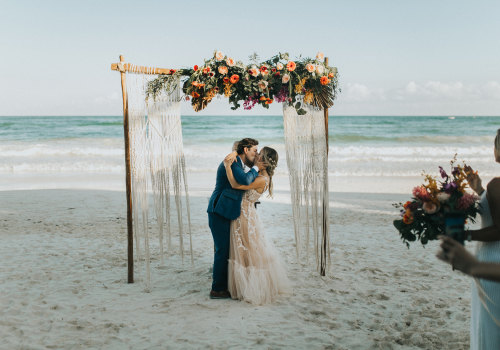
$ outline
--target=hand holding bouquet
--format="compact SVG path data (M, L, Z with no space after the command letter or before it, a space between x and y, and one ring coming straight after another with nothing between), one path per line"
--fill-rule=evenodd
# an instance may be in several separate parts
M448 215L461 216L467 223L467 220L474 221L479 211L478 197L465 191L468 183L467 176L480 178L473 172L471 168L464 164L465 166L455 165L456 157L450 162L451 168L451 176L441 167L439 167L440 171L441 181L425 173L425 183L413 189L413 198L405 203L397 203L392 205L400 209L401 219L394 220L394 225L399 232L402 240L409 248L409 243L418 240L425 246L429 240L436 240L439 235L445 234L445 220Z

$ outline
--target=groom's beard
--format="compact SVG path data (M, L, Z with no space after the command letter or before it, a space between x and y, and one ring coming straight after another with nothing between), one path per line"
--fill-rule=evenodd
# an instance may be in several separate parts
M250 168L251 168L255 165L253 161L251 161L247 158L245 158L244 164Z

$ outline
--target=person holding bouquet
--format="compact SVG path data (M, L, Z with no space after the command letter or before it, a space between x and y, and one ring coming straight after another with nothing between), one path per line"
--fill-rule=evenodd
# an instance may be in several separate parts
M465 169L469 186L480 196L481 214L481 229L466 231L466 237L470 240L478 241L475 256L479 263L488 264L500 263L500 177L493 178L484 190L480 177L468 165ZM471 307L471 349L500 349L500 282L496 281L484 280L485 276L478 275L472 286ZM494 155L496 163L500 163L500 128L494 141Z

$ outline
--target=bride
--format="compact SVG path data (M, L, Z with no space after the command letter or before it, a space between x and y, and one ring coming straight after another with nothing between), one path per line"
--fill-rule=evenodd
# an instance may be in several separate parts
M482 229L467 231L469 239L478 241L476 251L476 257L480 262L500 263L500 178L496 177L490 181L486 190L482 187L480 178L470 167L466 167L467 179L471 188L480 196ZM500 349L500 283L481 279L477 279L472 288L471 309L471 349L482 349L487 350ZM500 163L500 128L495 139L494 157L496 162Z
M290 292L290 284L285 270L276 250L263 234L254 204L264 192L268 191L271 197L273 188L272 177L278 162L278 153L270 147L263 147L259 155L260 160L267 164L266 168L260 171L258 176L253 183L247 186L238 184L233 175L231 168L234 158L228 156L224 161L227 176L233 188L247 191L243 195L241 207L241 215L230 223L230 253L228 271L228 281L229 291L233 299L243 300L256 305L261 305L274 301L278 295Z

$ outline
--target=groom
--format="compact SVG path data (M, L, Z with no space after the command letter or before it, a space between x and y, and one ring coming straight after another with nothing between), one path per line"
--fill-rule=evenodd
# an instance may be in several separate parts
M240 190L232 189L225 170L224 164L222 161L218 168L215 188L209 202L207 213L208 211L209 226L211 230L214 242L215 249L213 271L213 280L210 298L215 299L229 298L228 285L228 264L230 244L230 226L231 220L237 219L240 215L242 198L244 191ZM257 149L258 141L251 138L245 138L238 142L236 150L238 156L231 167L235 179L239 184L246 185L250 185L258 175L259 167L264 167L260 161L256 164L257 156ZM245 165L251 169L245 173Z

